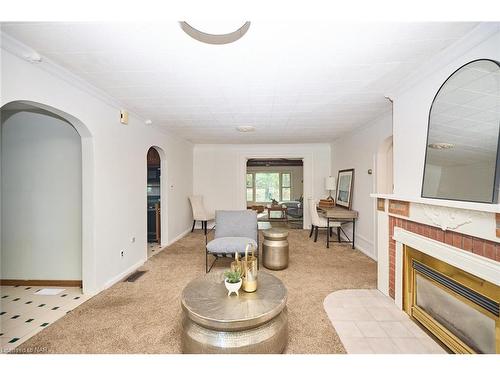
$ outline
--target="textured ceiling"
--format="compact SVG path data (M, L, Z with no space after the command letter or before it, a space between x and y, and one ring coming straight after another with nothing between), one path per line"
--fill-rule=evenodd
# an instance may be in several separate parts
M186 35L176 22L153 23L11 23L2 25L3 31L123 102L128 109L195 143L281 143L328 142L384 113L391 107L384 95L423 63L472 30L476 23L368 23L334 24L307 22L277 23L253 22L246 35L235 43L224 45L203 44ZM257 130L253 133L238 133L234 127L251 124Z

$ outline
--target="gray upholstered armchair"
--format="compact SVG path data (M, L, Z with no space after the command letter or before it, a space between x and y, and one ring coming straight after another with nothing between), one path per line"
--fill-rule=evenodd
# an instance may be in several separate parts
M206 236L206 272L208 273L219 258L224 257L233 257L236 251L243 256L247 243L253 244L256 250L255 254L258 258L258 245L259 241L258 234L257 214L254 210L224 211L220 210L215 212L215 232L214 239L208 241L209 232ZM215 258L209 268L208 258L211 253Z

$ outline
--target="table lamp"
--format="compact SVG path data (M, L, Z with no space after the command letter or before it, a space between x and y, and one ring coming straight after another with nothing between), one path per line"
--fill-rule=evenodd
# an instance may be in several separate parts
M332 191L334 192L336 189L336 178L331 176L329 176L325 178L325 190L327 190L329 191L329 195L327 199L331 200L335 200L334 199L332 196Z

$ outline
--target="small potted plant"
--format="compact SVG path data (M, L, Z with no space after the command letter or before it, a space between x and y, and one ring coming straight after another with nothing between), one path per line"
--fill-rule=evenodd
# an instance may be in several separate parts
M241 272L238 270L229 270L224 273L225 279L225 286L228 291L228 295L229 297L232 293L236 293L237 296L239 296L239 292L238 292L242 284Z

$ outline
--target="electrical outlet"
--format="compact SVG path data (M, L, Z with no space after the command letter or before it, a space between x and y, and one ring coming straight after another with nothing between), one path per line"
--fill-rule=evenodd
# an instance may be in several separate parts
M124 257L124 252L126 251L122 250L120 253L120 256L123 257Z

